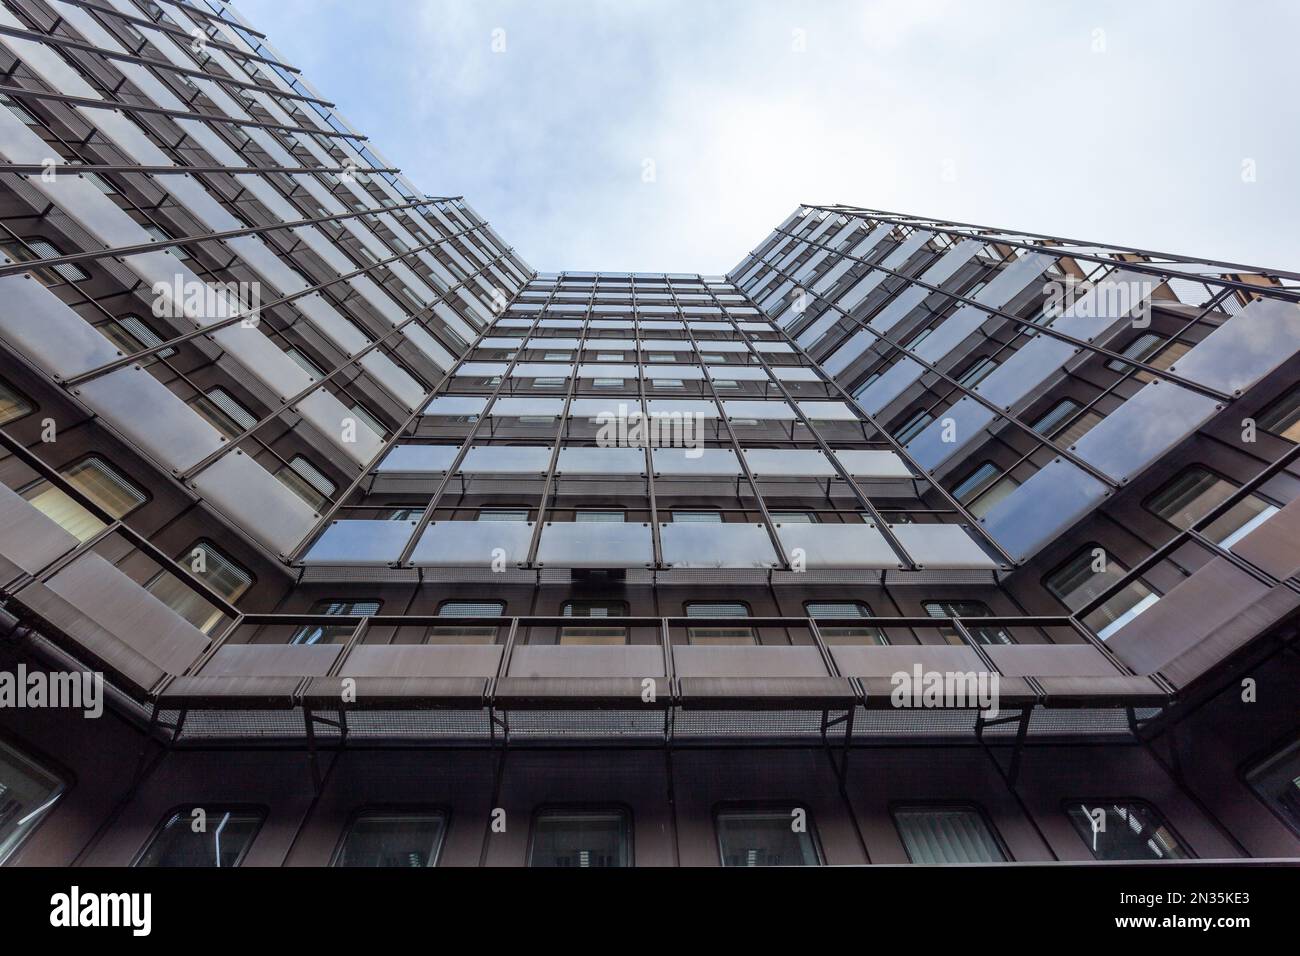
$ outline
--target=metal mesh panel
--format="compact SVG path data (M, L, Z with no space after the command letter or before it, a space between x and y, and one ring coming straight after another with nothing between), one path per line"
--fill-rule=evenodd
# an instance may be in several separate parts
M626 738L661 738L665 727L665 715L660 711L640 710L555 711L540 710L536 711L513 711L506 714L510 736L527 738L548 737Z
M745 711L679 710L673 716L673 732L676 737L765 737L777 738L800 737L821 737L821 711ZM832 719L844 713L831 712ZM837 731L833 727L829 733L833 734Z

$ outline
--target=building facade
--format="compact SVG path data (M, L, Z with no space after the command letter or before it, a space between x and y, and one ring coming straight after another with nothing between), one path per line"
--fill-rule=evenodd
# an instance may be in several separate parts
M429 197L401 175L225 2L6 0L0 4L0 243L0 861L8 865L735 865L1300 858L1300 658L1295 645L1300 573L1300 274L844 206L800 206L726 276L535 272L462 197Z

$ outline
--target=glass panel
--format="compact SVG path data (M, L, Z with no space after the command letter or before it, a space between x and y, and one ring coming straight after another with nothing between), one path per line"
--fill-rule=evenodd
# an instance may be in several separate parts
M722 513L717 511L684 511L672 510L671 515L673 522L722 523Z
M528 865L532 867L631 867L628 815L621 810L547 810L539 813L534 822Z
M796 821L807 818L793 811L787 812L775 811L731 812L719 813L717 817L717 830L721 859L724 866L741 867L776 866L810 866L821 865L821 858L807 824L802 830L796 828Z
M661 525L660 534L664 562L674 568L770 568L778 564L771 540L764 525L731 522L707 527L690 523L665 523Z
M402 867L415 868L436 866L446 831L446 816L443 812L401 814L372 812L359 815L350 828L334 864L338 867Z
M0 742L0 865L12 855L25 838L32 833L65 790L65 783L52 773L38 766L8 746Z
M141 867L209 867L230 868L239 866L264 820L261 812L201 808L202 816L195 816L196 811L182 811L168 819L135 865Z
M956 864L1004 862L1005 856L978 810L967 808L900 808L894 812L895 821L911 862L923 864Z
M1115 803L1101 801L1072 803L1066 811L1078 834L1097 860L1157 860L1190 858L1191 854L1152 807L1137 802Z
M1050 463L989 509L984 516L984 529L1014 558L1021 561L1031 555L1102 500L1108 493L1104 484L1070 462L1059 459Z

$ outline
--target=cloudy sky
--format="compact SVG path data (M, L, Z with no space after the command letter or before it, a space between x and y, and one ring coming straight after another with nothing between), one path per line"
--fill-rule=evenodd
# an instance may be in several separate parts
M731 268L800 202L843 203L1296 270L1300 268L1300 89L1294 43L1300 32L1300 5L1293 0L1096 2L1025 0L514 0L236 0L243 14L412 180L432 194L462 194L539 270L723 272Z

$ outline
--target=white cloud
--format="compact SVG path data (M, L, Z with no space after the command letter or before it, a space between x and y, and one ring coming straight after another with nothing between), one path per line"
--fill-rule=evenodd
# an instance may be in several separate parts
M1292 44L1300 14L1283 0L1252 3L1248 14L1228 2L1093 3L1086 8L1013 0L997 3L826 0L815 3L746 0L529 3L443 0L242 0L241 10L396 163L429 192L464 194L537 268L720 272L732 266L799 202L842 202L1282 267L1298 259L1300 125L1295 122ZM1257 161L1258 182L1241 182L1242 159ZM507 53L491 52L492 30L505 29ZM646 157L657 164L654 184L641 181ZM1097 29L1104 30L1105 52L1092 51ZM807 49L796 51L794 30L801 30ZM956 179L941 175L948 159Z

